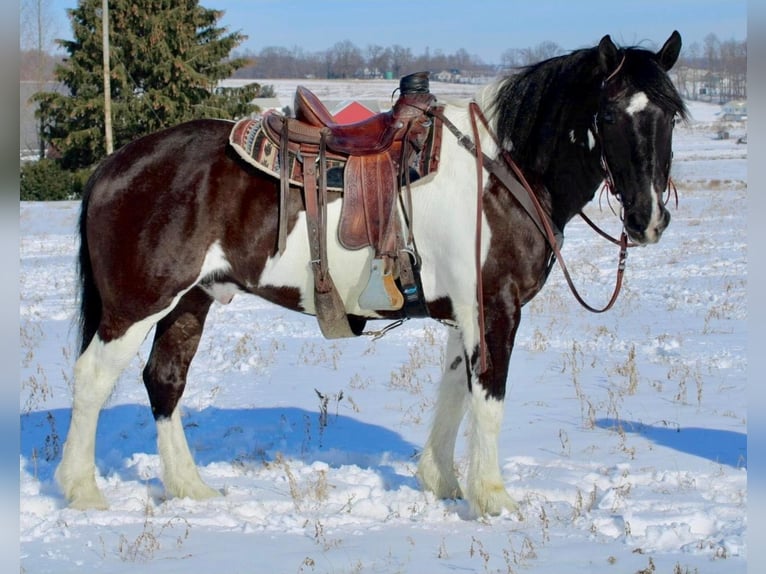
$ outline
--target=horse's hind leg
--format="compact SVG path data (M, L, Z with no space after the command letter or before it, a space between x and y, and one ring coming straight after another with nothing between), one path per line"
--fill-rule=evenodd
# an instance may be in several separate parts
M469 367L466 363L464 346L459 331L451 329L449 333L445 361L444 373L440 384L435 414L429 436L420 457L417 473L418 478L423 488L431 491L439 498L462 498L462 493L455 474L454 461L454 452L457 434L467 407Z
M97 334L75 363L73 403L71 421L63 451L62 460L56 472L56 478L71 507L80 509L91 508L106 508L107 504L95 481L95 437L100 410L110 395L119 376L135 355L154 323L150 318L130 326L123 335L106 343Z
M143 373L144 382L149 395L152 411L157 424L158 448L162 464L163 482L167 493L172 496L199 499L209 498L220 494L202 481L190 452L183 429L178 404L185 388L188 369L197 349L212 299L198 287L185 294L173 311L158 323L150 357Z

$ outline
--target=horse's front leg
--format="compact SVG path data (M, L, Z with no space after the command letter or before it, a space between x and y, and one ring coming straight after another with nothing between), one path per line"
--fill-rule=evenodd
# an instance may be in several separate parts
M456 477L454 463L454 450L459 427L467 408L469 367L465 358L465 351L460 332L456 329L449 329L443 376L439 388L435 412L430 433L419 459L417 475L422 487L434 493L438 498L447 499L463 498L462 492Z
M518 507L506 490L501 476L498 455L498 443L504 411L504 402L509 361L520 317L520 305L509 287L500 292L485 299L485 336L487 352L486 370L477 375L480 365L480 348L478 343L472 351L472 380L470 395L471 424L469 438L469 464L466 489L466 496L472 510L478 515L499 515L504 509L515 511Z

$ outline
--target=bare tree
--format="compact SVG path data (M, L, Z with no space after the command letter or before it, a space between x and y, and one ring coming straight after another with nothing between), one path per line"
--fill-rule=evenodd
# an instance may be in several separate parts
M723 91L722 96L729 98L739 98L746 97L746 78L747 54L746 43L732 40L720 43L720 56Z
M557 43L550 41L545 41L534 47L521 49L509 49L502 53L501 60L502 69L511 70L536 63L563 54L563 50Z
M390 49L384 47L379 45L369 45L366 50L367 54L367 64L371 74L380 76L390 69L391 53Z
M562 48L554 42L550 41L545 41L532 48L528 48L522 51L523 61L523 65L529 65L557 56L562 54Z
M413 62L413 57L410 49L397 44L392 47L391 52L392 59L391 61L393 73L395 77L399 77L403 75L403 71L409 69Z
M699 92L700 82L701 81L698 63L700 58L701 50L699 43L694 42L685 51L686 53L684 58L686 66L689 70L689 76L688 81L691 85L691 94L686 93L687 97L696 98Z
M719 59L720 53L720 43L716 35L712 33L704 37L703 46L703 57L706 61L707 73L705 82L706 86L706 90L710 92L711 96L714 94L719 94L721 90L720 63Z
M20 9L20 34L21 50L26 51L33 51L45 53L51 52L54 47L55 36L57 32L52 13L53 13L52 0L21 0Z
M52 16L53 12L52 0L22 0L20 7L20 40L21 48L20 75L21 79L32 83L29 94L45 90L47 81L53 80L54 59L52 55L55 45L55 37L57 30ZM32 144L39 149L39 157L44 157L45 153L44 143L37 129L36 135L26 134L21 135L29 141L23 143L30 148ZM21 113L25 115L34 113L34 106L24 95L20 101Z
M355 77L364 66L364 59L360 49L349 40L345 40L335 44L328 52L330 54L331 70L329 77L340 78L350 78Z
M523 65L523 59L522 50L514 48L505 50L502 54L500 63L503 70L510 71Z

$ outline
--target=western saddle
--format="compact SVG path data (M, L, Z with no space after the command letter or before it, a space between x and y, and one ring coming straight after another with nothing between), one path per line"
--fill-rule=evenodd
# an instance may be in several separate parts
M286 245L287 214L286 207L290 184L297 181L303 185L315 292L314 296L317 318L323 334L327 339L360 335L365 322L357 318L349 320L345 307L331 277L327 259L327 222L328 170L343 165L342 186L343 197L337 238L344 248L352 250L370 247L374 250L369 282L359 297L359 307L375 311L400 311L401 316L427 316L419 274L419 263L412 235L410 183L437 168L441 123L433 123L429 110L435 105L435 97L430 93L428 72L421 72L400 78L398 98L391 110L353 124L338 124L318 97L302 85L296 89L293 118L274 112L265 113L257 127L279 152L275 162L279 169L280 193L278 251L282 252ZM254 120L240 120L231 132L231 143L244 158L243 149L253 155ZM406 238L402 224L407 226Z

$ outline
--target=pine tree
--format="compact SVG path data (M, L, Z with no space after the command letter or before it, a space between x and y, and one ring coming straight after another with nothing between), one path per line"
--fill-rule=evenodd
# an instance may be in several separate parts
M229 77L248 62L240 58L229 59L229 53L246 38L240 33L230 33L216 24L224 12L201 7L198 0L109 0L110 76L114 149L140 136L194 118L209 117L233 119L247 114L254 109L249 103L261 90L257 84L234 90L216 91L217 81ZM74 39L70 41L58 40L69 56L55 70L56 78L67 87L69 93L41 92L35 95L43 138L60 153L62 166L70 170L92 165L105 155L101 0L79 0L77 7L69 10Z

